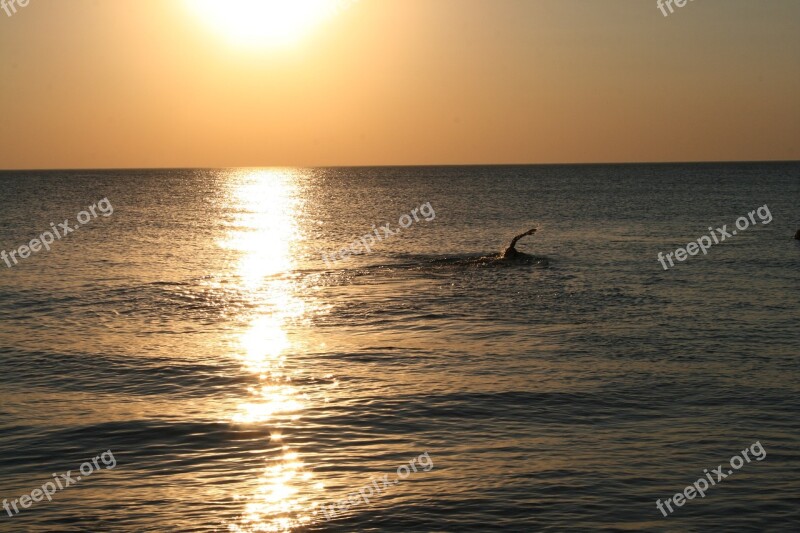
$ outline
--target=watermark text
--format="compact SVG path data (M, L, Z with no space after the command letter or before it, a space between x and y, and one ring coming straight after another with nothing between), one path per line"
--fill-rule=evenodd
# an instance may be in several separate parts
M51 222L51 230L46 231L37 238L32 239L29 243L9 252L3 249L0 253L0 259L5 262L8 268L11 268L19 263L18 258L23 259L30 257L32 253L36 253L44 249L49 252L56 239L60 239L79 229L81 225L87 224L98 217L98 209L100 214L105 217L111 216L115 210L107 198L105 198L92 205L85 210L78 213L77 218L79 224L71 227L68 219L57 225Z
M45 498L49 503L56 493L76 484L101 469L100 462L109 470L115 468L117 463L112 451L109 450L80 465L79 471L80 475L73 476L73 471L69 471L64 474L52 474L53 479L46 482L39 488L35 489L30 493L13 500L3 499L2 505L9 517L14 517L22 511L29 508L35 503L42 502Z
M711 227L708 228L710 233L699 238L694 242L688 243L685 248L679 248L672 252L665 254L659 252L657 258L665 270L675 266L673 259L673 255L676 261L684 262L688 257L696 255L701 251L706 255L710 247L720 243L733 236L737 235L737 230L742 231L747 230L751 223L755 226L757 223L754 215L758 215L759 221L764 225L769 224L773 218L767 205L766 204L756 210L749 212L747 217L743 216L738 218L735 223L736 229L729 230L727 225L715 229ZM669 267L666 265L669 261Z
M712 469L710 473L707 468L703 470L705 475L692 484L686 487L683 491L678 493L662 502L661 499L657 499L656 506L665 518L674 512L672 505L674 503L676 507L682 507L687 501L695 498L699 495L704 498L708 489L724 479L732 475L735 471L741 469L745 462L750 463L751 459L750 454L758 461L762 461L767 455L765 450L759 440L747 448L740 452L741 455L734 455L729 462L731 469L724 470L723 465L718 465L717 469Z

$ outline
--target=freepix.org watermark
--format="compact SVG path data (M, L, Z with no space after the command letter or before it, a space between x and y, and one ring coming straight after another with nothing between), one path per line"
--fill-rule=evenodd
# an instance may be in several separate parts
M23 8L29 5L30 0L0 0L0 7L6 14L9 17L13 16L17 11L17 7Z
M112 451L109 450L85 462L79 468L80 475L73 477L72 470L64 474L52 474L53 480L46 482L39 488L35 489L30 493L13 500L3 499L2 505L9 517L14 517L23 510L30 508L33 504L47 499L48 502L52 501L54 495L58 492L76 484L101 469L100 462L109 470L116 467L117 463Z
M0 258L10 268L18 264L17 256L21 259L27 259L32 253L36 253L44 249L49 252L53 243L58 239L59 240L73 232L78 230L81 225L87 224L98 217L98 209L100 215L107 217L112 215L115 210L108 199L105 198L78 213L77 218L79 224L73 227L69 223L69 219L57 225L51 222L51 230L46 231L29 243L9 252L3 250L0 254Z
M660 498L656 501L656 508L662 513L664 517L668 516L665 506L669 510L669 514L675 512L671 504L673 503L678 507L682 507L687 501L696 498L698 494L702 498L704 498L707 490L732 474L746 463L751 463L750 453L758 461L762 461L767 455L765 450L759 440L752 445L731 458L729 462L731 469L724 470L723 465L718 465L718 467L710 472L706 469L704 469L705 476L700 478L680 492L662 502Z
M430 201L414 209L408 214L404 214L398 219L399 228L393 230L390 223L386 223L378 229L377 225L372 225L372 232L366 234L357 239L350 245L330 254L322 253L322 256L328 267L332 266L333 262L346 259L352 255L360 255L371 252L376 243L389 239L400 233L402 229L406 229L416 222L421 221L420 214L426 222L430 222L434 220L436 215Z
M373 480L362 488L332 504L319 506L325 517L326 521L336 517L338 513L354 508L362 504L369 504L371 500L375 499L394 486L398 485L412 474L420 471L429 472L434 468L434 463L428 452L426 452L410 460L408 464L403 464L397 468L396 476L393 480L389 480L389 474L384 474L382 478ZM319 509L313 513L316 517L319 513Z
M727 225L715 229L709 226L710 236L705 235L697 239L696 242L691 242L684 248L678 248L674 252L670 252L665 255L659 251L657 258L665 270L675 266L673 259L673 255L676 260L680 262L684 261L690 256L697 255L701 250L705 256L710 247L720 243L733 236L737 235L737 231L743 231L749 228L751 224L755 226L757 223L754 215L758 215L759 221L764 225L769 224L772 220L772 216L766 204L756 210L749 212L747 217L743 216L738 218L735 223L737 230L727 231ZM665 263L669 261L669 267Z
M673 2L677 8L684 7L689 2L694 0L657 0L657 7L663 14L665 18L670 14L674 13ZM667 11L668 8L669 14Z

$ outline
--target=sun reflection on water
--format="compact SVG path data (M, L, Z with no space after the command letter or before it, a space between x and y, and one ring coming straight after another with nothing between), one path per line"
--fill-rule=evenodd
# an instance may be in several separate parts
M291 170L259 170L240 173L233 178L231 198L236 214L227 237L219 246L238 255L236 267L241 291L249 296L252 311L248 325L239 336L240 357L244 370L258 379L258 384L250 388L248 397L231 417L237 425L266 425L270 427L271 445L278 447L279 455L269 459L254 494L236 498L245 504L238 523L229 525L229 530L235 532L290 531L311 521L314 507L309 496L322 488L313 482L313 475L305 466L297 452L282 444L291 423L299 419L305 407L303 397L286 370L287 356L293 344L287 327L305 316L308 310L305 300L299 297L296 281L291 278L294 267L292 245L300 238L296 223L301 204L298 176Z
M312 485L313 474L306 469L298 454L287 447L283 447L281 456L269 463L259 481L259 488L246 504L239 523L229 526L229 530L237 533L267 531L271 532L288 531L310 523L316 515L316 506L307 494L309 486L320 491L323 487L319 483ZM300 490L305 488L305 494Z
M238 271L246 289L259 289L267 276L289 273L293 264L291 249L292 243L299 238L296 216L301 203L298 193L297 176L288 170L258 170L237 175L231 200L236 204L238 211L228 238L221 243L222 247L243 253L238 262Z

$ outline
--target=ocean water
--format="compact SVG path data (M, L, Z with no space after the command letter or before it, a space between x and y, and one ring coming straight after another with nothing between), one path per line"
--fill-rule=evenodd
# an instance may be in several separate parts
M65 220L75 230L10 267L0 261L0 498L13 502L71 471L71 484L17 512L0 509L0 532L310 531L409 532L504 531L797 531L800 526L800 346L798 293L800 242L791 238L800 225L800 163L736 164L0 172L0 250L13 251ZM664 516L655 506L704 476L744 450L751 450L741 468ZM727 225L754 211L746 229L665 271L657 258ZM535 225L540 229L517 246L530 256L518 262L495 259L512 236ZM374 231L369 252L341 258L338 251Z

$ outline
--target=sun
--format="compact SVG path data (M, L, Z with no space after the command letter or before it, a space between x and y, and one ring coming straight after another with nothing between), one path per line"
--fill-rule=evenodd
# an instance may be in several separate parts
M186 4L209 26L236 44L258 46L283 46L295 43L324 21L346 8L358 0L185 0Z

